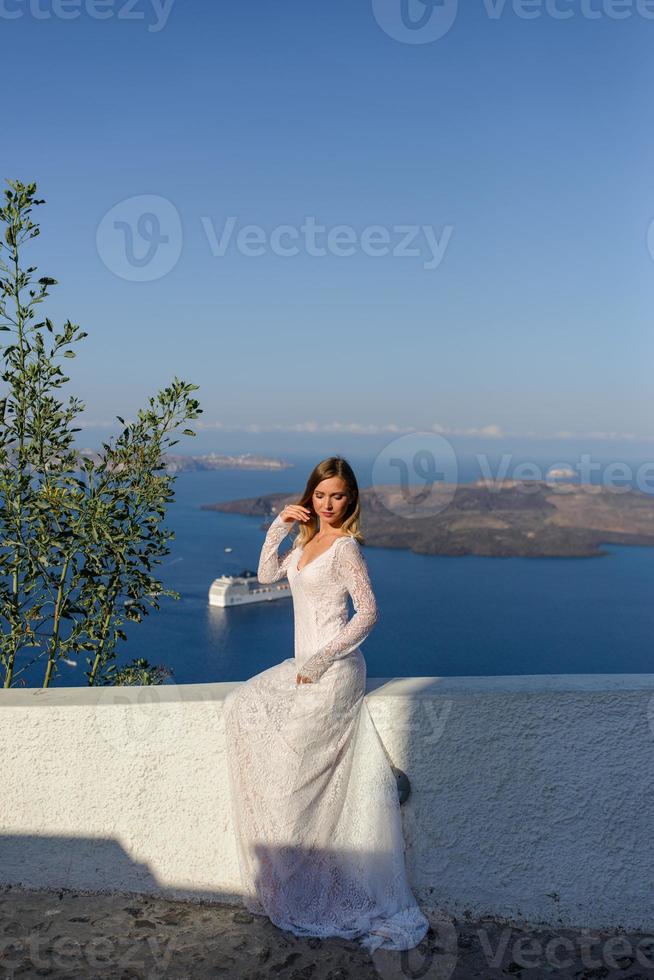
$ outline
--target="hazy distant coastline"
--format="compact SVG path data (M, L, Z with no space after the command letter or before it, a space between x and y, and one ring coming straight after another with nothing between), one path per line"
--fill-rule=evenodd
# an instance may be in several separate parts
M654 497L631 489L617 491L607 488L567 483L558 484L556 489L543 481L512 481L495 482L480 480L473 484L454 485L440 484L434 492L443 495L443 509L431 515L414 517L401 516L405 503L400 486L390 485L361 489L362 527L366 546L407 549L420 554L454 556L471 555L501 557L591 557L606 554L601 544L616 544L654 546ZM272 517L286 504L297 501L301 496L275 493L234 501L201 505L202 509L253 516Z
M191 456L170 453L164 455L166 472L175 473L207 470L230 469L265 470L281 470L293 467L293 463L277 458L250 453L234 454L235 455L211 453ZM100 456L96 451L89 449L84 449L79 451L80 456L93 459L98 463Z

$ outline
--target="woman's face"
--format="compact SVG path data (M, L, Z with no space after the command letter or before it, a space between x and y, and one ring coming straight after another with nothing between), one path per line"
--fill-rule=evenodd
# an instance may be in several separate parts
M344 480L339 477L331 477L320 482L314 490L312 497L312 504L323 525L338 527L344 518L348 504L347 486Z

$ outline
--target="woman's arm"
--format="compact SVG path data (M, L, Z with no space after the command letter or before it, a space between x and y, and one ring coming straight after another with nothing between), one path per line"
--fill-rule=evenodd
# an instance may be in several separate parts
M355 613L333 638L327 642L298 669L300 676L309 678L313 681L318 680L333 661L345 657L360 645L370 633L378 618L378 611L366 564L358 543L353 537L339 546L335 560L337 572L344 581L352 598Z
M275 582L285 576L291 556L295 552L292 548L280 559L278 553L279 544L292 528L293 521L287 522L282 519L279 513L269 527L263 544L259 560L257 575L259 581L263 584Z

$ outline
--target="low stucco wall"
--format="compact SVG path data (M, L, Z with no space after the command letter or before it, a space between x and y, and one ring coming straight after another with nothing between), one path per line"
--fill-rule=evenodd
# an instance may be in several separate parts
M409 878L419 900L454 915L494 915L546 924L650 930L654 927L654 856L649 845L654 819L654 675L531 676L522 677L369 679L366 702L391 760L408 774L413 791L402 808ZM117 689L8 690L0 692L0 734L3 762L0 801L0 883L28 887L152 893L171 897L239 902L238 868L231 820L222 718L222 702L233 683Z

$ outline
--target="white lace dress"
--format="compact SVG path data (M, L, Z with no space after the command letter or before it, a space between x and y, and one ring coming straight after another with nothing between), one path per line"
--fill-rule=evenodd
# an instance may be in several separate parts
M295 618L295 654L230 690L225 702L225 722L232 809L245 907L254 913L267 915L274 924L299 936L356 938L371 953L378 948L401 950L416 947L430 925L416 903L406 877L401 815L395 777L365 702L366 663L359 647L377 620L377 606L360 544L351 536L338 537L326 551L298 570L301 548L293 547L280 559L277 547L293 526L277 517L269 527L259 560L258 578L266 584L287 576L292 594ZM314 683L295 683L299 667ZM348 621L348 592L356 612Z

